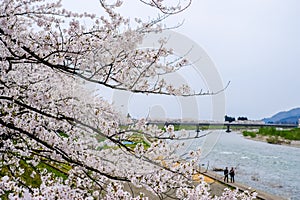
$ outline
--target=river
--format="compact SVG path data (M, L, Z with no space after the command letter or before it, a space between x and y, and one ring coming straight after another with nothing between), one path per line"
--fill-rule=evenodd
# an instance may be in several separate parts
M300 148L278 145L270 144L263 142L255 141L245 138L240 134L235 132L227 133L222 130L218 131L214 131L208 136L198 139L186 141L186 148L185 150L201 148L203 149L203 156L200 161L202 166L211 169L214 167L221 168L225 168L226 165L228 168L235 167L236 169L236 173L235 180L241 183L260 190L289 199L295 200L300 199Z

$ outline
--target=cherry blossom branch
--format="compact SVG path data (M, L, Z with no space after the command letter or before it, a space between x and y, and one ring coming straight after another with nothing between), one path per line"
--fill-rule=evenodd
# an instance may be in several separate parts
M179 1L177 6L173 6L169 7L164 6L163 1L164 0L147 0L149 1L144 0L140 0L140 2L141 2L152 7L154 7L160 10L162 13L167 14L173 14L171 15L177 14L184 11L185 10L191 5L192 1L193 0L188 0L187 6L186 4L182 9L181 6L180 1Z
M45 141L40 139L33 134L30 133L20 128L16 127L13 124L9 123L5 123L1 118L0 120L0 124L10 129L18 132L24 134L30 138L36 141L49 149L53 150L53 151L62 156L62 158L68 162L85 168L88 170L95 172L112 180L126 181L130 181L125 177L115 177L115 176L104 173L103 173L97 169L94 168L86 165L85 164L73 159L66 154L65 154L63 150L56 147L54 147L50 145Z

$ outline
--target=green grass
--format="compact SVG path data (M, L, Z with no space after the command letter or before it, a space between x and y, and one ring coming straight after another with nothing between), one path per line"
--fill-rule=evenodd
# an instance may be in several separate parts
M258 135L265 136L269 136L269 139L268 137L267 142L275 144L276 142L276 144L280 143L282 139L289 140L300 140L300 130L299 128L278 130L274 127L261 127L258 132L244 131L243 130L243 135L245 136L249 136L253 138L257 136Z
M20 160L18 169L19 168L21 168L25 171L24 172L23 174L13 174L13 171L15 170L11 170L11 168L15 167L11 165L9 166L4 165L0 170L0 175L1 177L6 176L10 176L10 177L14 176L15 177L19 177L21 181L22 182L31 187L35 187L33 188L39 187L41 183L41 179L38 171L32 166L25 161L24 160ZM32 176L31 176L34 171L36 175Z
M23 174L14 174L14 171L16 171L11 169L11 168L15 167L11 165L9 166L3 166L0 170L0 177L8 176L11 177L15 177L20 178L20 183L24 184L32 188L38 188L41 184L42 183L41 178L38 171L32 166L25 161L24 160L20 160L19 164L19 168L21 168L25 171L24 172ZM0 198L4 200L8 199L8 196L10 192L14 192L12 191L7 191L2 195L1 194ZM35 171L34 175L31 174Z
M60 177L64 179L67 179L68 175L67 174L68 172L71 168L72 167L64 164L47 164L49 163L42 161L44 162L40 162L37 166L37 167L41 172L44 168L45 169L50 173L51 173L56 177Z
M149 148L152 145L150 144L149 143L145 141L144 136L141 134L134 134L128 138L128 142L129 141L133 142L133 144L128 144L124 145L126 146L133 149L137 144L142 143L145 149Z
M3 165L1 169L0 167L0 177L8 176L11 177L20 178L20 185L21 183L31 188L39 188L42 182L41 178L40 173L41 172L45 169L55 177L60 177L64 179L67 179L68 175L67 174L68 172L71 168L71 166L65 164L59 163L61 164L49 164L47 160L42 161L35 167L28 163L24 160L20 160L18 168L20 168L24 170L24 174L16 174L12 173L16 170L12 170L15 166L12 165L8 166ZM8 194L9 196L10 191L8 191L4 193L6 194L1 195L0 198L5 200L8 199Z
M248 136L252 137L250 138L255 138L256 136L256 132L250 131L243 131L243 136L247 137Z
M300 140L300 129L298 128L296 128L288 130L277 130L273 127L264 127L259 129L258 134L265 136L269 136L280 137L289 140Z
M140 142L135 142L132 144L125 144L125 146L130 148L133 149L135 148L138 143L142 143L145 149L149 148L150 146L150 144L146 143L148 142L142 141Z
M33 167L24 161L22 159L20 162L20 167L24 169L24 173L20 176L22 181L25 182L26 185L35 188L39 187L41 183L42 183L41 178L38 171ZM36 175L32 176L32 174L33 173Z

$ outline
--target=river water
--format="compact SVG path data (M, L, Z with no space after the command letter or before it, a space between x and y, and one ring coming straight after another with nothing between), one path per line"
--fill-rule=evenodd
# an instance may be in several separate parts
M201 159L201 163L202 167L207 167L211 170L213 167L222 168L228 167L229 168L233 167L236 168L236 173L235 180L256 189L260 190L289 199L296 200L300 199L300 148L278 145L274 145L263 142L255 141L245 138L240 134L234 132L228 133L224 131L213 131L211 135L198 139L190 140L186 142L187 145L185 150L201 148L203 151L203 155Z

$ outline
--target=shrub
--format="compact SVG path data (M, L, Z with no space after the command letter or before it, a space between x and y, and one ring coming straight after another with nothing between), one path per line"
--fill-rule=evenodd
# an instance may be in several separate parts
M249 136L252 138L255 138L256 136L256 132L248 131L243 131L243 136L246 136L244 137Z
M281 144L281 142L276 135L274 138L274 136L270 136L272 137L267 138L267 142L271 144Z
M262 127L261 129L260 127L258 134L263 135L276 135L276 128L274 127Z

